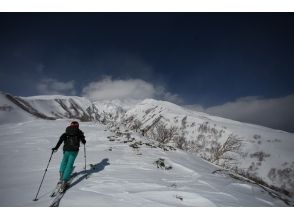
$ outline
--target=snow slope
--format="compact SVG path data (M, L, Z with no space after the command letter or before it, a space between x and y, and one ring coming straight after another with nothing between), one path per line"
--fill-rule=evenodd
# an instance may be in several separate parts
M13 96L9 94L1 93L0 96L0 103L1 111L0 124L8 123L19 122L30 120L33 118L38 118L52 120L63 118L72 118L79 119L83 121L89 121L98 120L99 115L97 114L97 110L95 106L87 99L82 97L72 96L65 96L57 95L43 96L21 97ZM4 106L12 106L8 108Z
M35 124L49 122L48 120L39 122L37 120L44 119L54 120L59 119L76 119L84 121L100 122L114 128L119 127L125 127L142 134L151 141L158 140L158 128L163 128L167 130L171 128L175 128L175 132L170 140L167 140L163 145L162 149L167 149L172 146L204 159L222 167L250 178L256 182L266 185L277 191L281 191L284 194L289 194L293 196L294 190L294 151L293 147L294 139L294 134L255 125L243 123L206 114L187 109L169 102L148 99L138 103L134 101L123 102L118 100L92 102L85 98L73 96L48 96L18 97L3 93L0 93L0 125L7 126L16 126L28 123L33 120ZM241 144L240 147L223 153L222 151L230 138ZM155 141L154 145L158 146L162 144Z
M177 130L175 136L183 138L184 144L180 147L184 149L223 167L228 168L274 187L284 190L294 195L294 134L251 124L243 123L186 109L172 103L150 99L147 99L137 105L126 112L123 123L130 128L134 127L139 130L147 136L153 139L157 137L158 131L157 126L160 124L166 126L167 129L173 127ZM240 142L241 146L233 151L229 151L220 156L216 154L221 151L229 137L234 137ZM175 139L171 139L167 144L173 145L179 147Z
M20 97L40 112L44 114L49 117L65 118L80 118L84 116L86 117L95 118L93 107L92 103L87 99L82 97L72 96L63 96L58 95L54 96L40 96L24 97Z
M0 124L12 123L32 120L37 117L35 117L29 113L24 111L21 109L16 105L14 103L7 99L6 94L0 92Z
M172 151L164 151L159 148L154 148L144 144L147 140L145 138L131 132L130 136L143 143L139 148L133 148L126 143L126 138L111 132L106 126L93 122L81 122L80 127L85 133L87 141L87 167L89 178L87 179L82 171L84 166L83 149L79 154L76 161L76 170L80 174L73 180L73 185L66 193L60 202L60 206L287 206L284 202L272 196L258 186L231 178L221 173L212 173L218 168L194 155L180 150ZM37 120L15 124L0 125L0 174L1 178L0 185L0 206L49 206L53 199L48 196L58 180L58 169L62 154L61 150L54 154L38 198L37 202L33 201L51 152L50 148L55 145L59 136L70 122L62 119L54 121ZM172 170L159 168L153 163L160 158L164 158L166 166L171 166ZM90 168L89 164L93 164L94 169Z
M93 103L97 109L97 113L99 114L99 121L106 123L112 121L120 121L125 113L126 111L126 109L124 109L129 107L125 105L122 105L122 103L114 100L115 101L109 101L105 100L103 101L97 101Z

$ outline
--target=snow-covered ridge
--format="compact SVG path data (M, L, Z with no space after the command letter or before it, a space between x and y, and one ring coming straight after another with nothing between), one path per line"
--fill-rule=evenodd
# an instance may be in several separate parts
M239 122L183 108L172 103L149 99L140 103L133 108L127 111L122 122L128 127L135 130L140 131L143 135L161 142L196 154L204 159L248 177L254 180L282 191L287 194L294 193L294 134L282 131L272 129L261 126Z
M31 114L29 112L25 111L16 104L10 100L7 96L7 94L0 92L0 124L13 123L17 123L17 122L33 120L35 117Z
M234 171L261 183L276 188L286 193L294 194L294 134L282 131L272 129L261 126L239 122L187 109L169 102L151 99L147 99L139 103L115 100L92 102L86 98L74 96L46 96L18 97L3 93L0 93L0 124L12 123L37 119L50 119L52 120L64 118L77 119L83 121L95 121L115 126L123 126L133 130L150 139L156 140L160 144L169 145L192 153L220 166Z
M5 106L10 106L11 111L2 111L1 123L5 123L16 122L14 119L15 114L24 114L28 117L19 117L19 121L31 120L35 118L51 120L59 119L64 118L69 118L78 119L84 121L88 121L97 120L98 116L96 107L87 99L82 97L72 96L62 96L58 95L46 96L21 97L13 96L9 94L1 93L1 100L0 106L4 107Z

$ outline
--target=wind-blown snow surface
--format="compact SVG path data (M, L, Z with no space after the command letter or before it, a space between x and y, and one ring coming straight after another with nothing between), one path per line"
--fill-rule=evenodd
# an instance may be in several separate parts
M85 133L87 141L87 169L90 176L87 180L82 172L84 164L83 149L81 149L76 160L76 170L80 174L73 180L73 185L66 193L60 202L60 206L282 206L286 205L280 200L273 198L259 187L220 175L211 173L218 168L193 155L179 150L166 152L158 148L153 148L143 145L137 150L135 150L118 138L114 141L108 141L107 136L114 135L101 124L90 122L84 122L79 126ZM58 169L62 154L61 149L54 154L38 198L38 202L33 201L51 152L51 147L53 147L69 122L63 119L54 121L38 120L12 124L0 125L0 196L0 206L49 206L53 199L48 196L54 188L58 178ZM166 164L173 167L169 170L159 169L154 163L159 157L165 159ZM94 165L95 169L90 170L89 163Z
M285 189L294 194L294 134L251 124L243 123L236 121L214 116L199 112L189 110L169 102L147 99L137 105L126 112L125 117L125 123L128 127L132 127L138 120L140 123L140 131L145 130L146 136L152 136L147 132L152 130L159 122L164 124L169 128L173 126L176 127L178 135L184 137L186 141L184 148L188 151L195 153L199 156L230 169L237 169L250 175L258 178L270 185ZM241 147L235 152L228 152L216 159L215 155L216 149L221 149L227 139L231 134L236 136L240 139ZM169 144L174 144L172 139Z

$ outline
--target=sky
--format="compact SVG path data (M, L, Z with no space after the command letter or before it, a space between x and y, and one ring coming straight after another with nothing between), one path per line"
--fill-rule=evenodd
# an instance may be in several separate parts
M93 100L114 99L133 99L156 98L187 106L194 109L225 117L294 132L294 40L294 13L289 13L0 13L0 90L15 95L24 96L56 94L85 96Z

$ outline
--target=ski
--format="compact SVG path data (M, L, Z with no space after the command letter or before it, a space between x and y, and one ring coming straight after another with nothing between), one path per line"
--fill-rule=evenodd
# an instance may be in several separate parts
M56 186L54 190L50 195L50 197L55 197L59 190L59 189L61 186L62 181L59 181Z
M55 188L51 194L50 193L50 197L55 197L56 195L59 191L61 186L62 181L60 180L59 180ZM72 175L75 168L75 166L73 166L72 172L71 176Z
M50 207L58 207L61 200L64 194L65 193L57 193L57 195L51 204Z
M59 187L57 192L55 196L56 196L52 203L51 203L50 207L58 207L61 200L63 196L67 190L68 189L70 188L70 185L72 181L78 174L77 172L76 172L72 174L70 180L68 181L69 187L68 187L63 191L61 193L60 188L61 187Z

